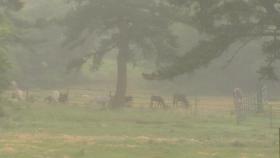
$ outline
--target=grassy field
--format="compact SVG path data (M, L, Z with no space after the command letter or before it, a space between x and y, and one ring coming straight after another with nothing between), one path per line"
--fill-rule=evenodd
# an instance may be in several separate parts
M142 107L114 110L104 110L97 108L92 105L82 104L84 106L78 106L78 100L69 105L48 105L41 102L32 104L24 103L1 103L4 107L5 115L1 118L0 125L0 157L7 158L172 158L256 158L273 158L278 156L278 140L277 125L280 125L280 117L275 114L273 122L274 128L269 128L269 120L266 114L254 115L249 116L242 124L236 125L234 116L230 114L230 106L224 107L220 111L218 107L228 104L227 99L217 98L207 98L208 100L199 109L198 114L195 115L191 110L175 109L165 110L152 110ZM209 102L209 106L205 104Z

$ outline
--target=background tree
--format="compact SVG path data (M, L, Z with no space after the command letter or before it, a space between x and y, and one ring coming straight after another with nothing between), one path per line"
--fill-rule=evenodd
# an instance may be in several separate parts
M178 13L182 18L182 22L194 28L204 35L200 42L183 56L177 57L170 66L163 67L160 70L153 74L151 79L168 79L186 73L191 73L200 68L208 66L213 60L221 56L231 45L238 44L240 45L235 55L232 56L228 61L230 64L238 52L251 41L261 40L263 44L263 53L266 57L266 64L257 71L261 74L260 80L278 80L274 67L275 62L279 60L279 26L280 22L279 18L280 12L279 1L273 0L230 0L226 1L222 0L209 1L199 0L169 0L172 4L178 7Z
M88 59L93 58L93 69L97 70L100 65L102 60L106 53L114 51L117 52L117 72L116 91L113 100L113 106L119 106L123 105L127 87L127 65L129 61L132 61L138 52L142 52L143 56L147 58L151 58L154 57L162 61L168 56L172 56L173 52L175 51L176 41L169 28L172 23L171 16L170 6L163 1L137 0L122 0L118 1L114 0L74 0L69 4L74 7L67 17L64 24L68 29L66 35L67 39L66 42L70 48L84 45L88 43L89 50L81 57L84 59L76 59L71 62L68 68L71 69L74 65L79 66ZM92 53L87 53L94 50L96 50Z
M11 11L17 11L23 7L23 3L21 1L17 0L8 0L10 1L1 0L0 3L0 92L5 88L8 86L7 73L7 72L9 68L9 62L8 64L7 54L8 50L7 45L11 42L11 38L13 35L12 22L10 18L9 13Z
M12 73L12 77L20 81L22 86L31 88L34 87L47 87L58 88L57 86L62 84L65 79L65 74L64 72L67 58L65 58L65 55L60 46L62 38L63 29L52 25L52 19L64 16L68 9L63 0L51 0L47 1L41 0L29 0L25 2L25 7L16 13L12 14L13 23L16 27L13 39L16 43L10 49L9 57L13 66Z

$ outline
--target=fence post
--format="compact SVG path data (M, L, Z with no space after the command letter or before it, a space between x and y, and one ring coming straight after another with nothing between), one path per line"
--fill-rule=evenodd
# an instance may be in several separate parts
M256 96L254 96L254 111L252 112L256 113L258 109L258 97Z
M269 111L270 117L270 128L274 127L273 126L273 109L271 104L269 107L270 109L270 113Z
M198 110L198 98L199 97L195 96L195 103L194 107L195 105L194 110L194 114L196 117Z

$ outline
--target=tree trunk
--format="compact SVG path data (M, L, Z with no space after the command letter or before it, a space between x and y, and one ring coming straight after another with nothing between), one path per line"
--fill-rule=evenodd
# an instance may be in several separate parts
M121 50L118 55L117 60L117 75L116 90L114 98L113 105L115 107L119 107L124 106L125 102L126 91L127 87L127 60L126 53L122 52L125 50Z
M118 44L118 48L119 50L117 58L117 78L115 95L113 99L112 106L115 107L121 107L125 105L125 99L127 87L127 62L129 50L129 43L127 35L127 25L125 21L123 21L120 26L119 28L120 34Z

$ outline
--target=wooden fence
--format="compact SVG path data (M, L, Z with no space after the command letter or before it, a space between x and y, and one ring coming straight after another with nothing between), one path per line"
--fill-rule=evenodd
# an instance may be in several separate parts
M187 96L188 99L191 105L191 106L188 110L193 114L198 116L201 115L201 116L209 114L213 114L213 115L221 113L227 115L234 115L234 111L233 98L230 96L225 97L223 96L210 96L206 97L202 96ZM94 96L102 96L109 95L109 91L106 89L70 89L70 104L75 105L88 105L93 104ZM140 108L145 108L149 107L150 101L151 92L145 91L136 91L132 92L128 92L133 96L133 107ZM242 111L246 116L250 116L250 114L256 113L258 104L257 97L256 95L248 95L243 97L242 104ZM280 102L275 101L271 102L265 104L265 111L268 115L270 122L271 128L274 124L274 118L280 116ZM29 90L30 95L34 95L38 102L43 102L43 100L46 96L51 94L52 90L44 90L36 89L38 90L32 89L34 90ZM172 104L173 98L172 94L170 95L161 95L164 99L166 103L172 108ZM7 92L5 97L10 97L11 92Z

